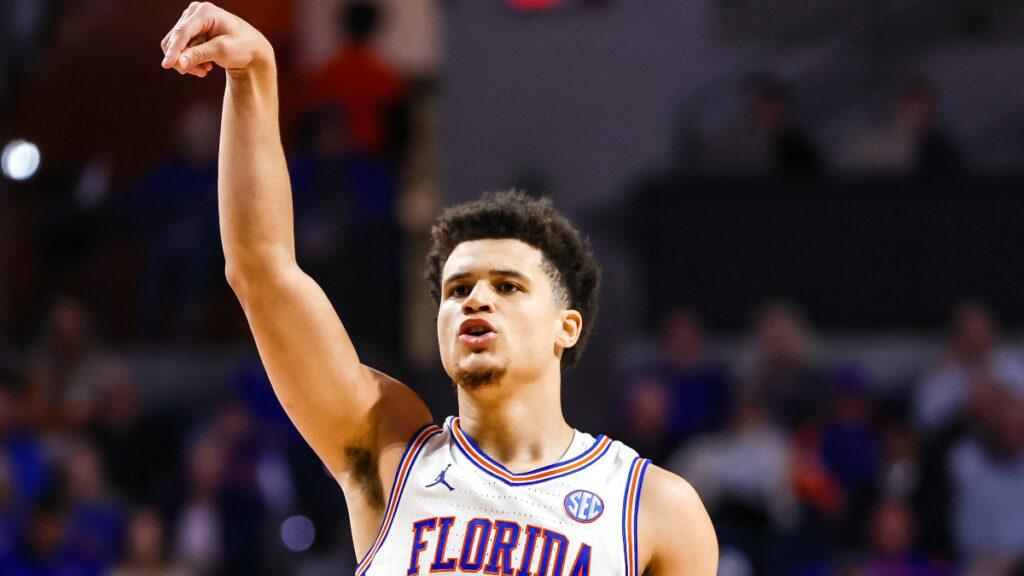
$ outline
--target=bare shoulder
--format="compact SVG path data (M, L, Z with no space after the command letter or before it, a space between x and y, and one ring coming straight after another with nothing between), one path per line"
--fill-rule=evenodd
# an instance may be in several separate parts
M344 446L344 466L336 478L345 493L356 552L360 557L368 550L383 520L383 514L396 472L407 447L415 434L433 421L429 409L414 391L399 381L369 367L364 367L376 390L377 402L367 417L370 421L364 423L364 434Z
M674 575L697 576L713 576L717 573L718 547L716 535L707 512L698 495L691 485L679 476L651 464L646 473L641 493L639 521L640 553L645 568L642 572L645 576Z
M414 391L404 384L378 371L370 369L380 388L381 414L383 421L379 427L380 436L378 444L382 451L392 448L399 448L403 451L415 432L433 422L432 415L425 403Z
M415 433L432 422L431 414L421 399L404 384L378 371L364 366L365 371L373 389L370 393L377 398L372 409L364 414L364 421L357 425L360 432L343 445L340 456L343 464L334 475L345 492L350 507L355 501L360 501L372 510L383 510L393 477L405 448Z

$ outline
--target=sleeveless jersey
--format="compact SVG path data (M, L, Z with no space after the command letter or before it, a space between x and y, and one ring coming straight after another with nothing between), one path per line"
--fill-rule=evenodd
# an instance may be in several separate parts
M459 419L451 417L442 428L431 424L418 432L401 458L378 537L357 567L356 576L408 576L434 574L485 574L507 576L639 576L637 552L637 520L641 487L649 461L640 458L635 451L619 442L575 431L574 440L560 462L526 473L514 474L483 452L459 426Z

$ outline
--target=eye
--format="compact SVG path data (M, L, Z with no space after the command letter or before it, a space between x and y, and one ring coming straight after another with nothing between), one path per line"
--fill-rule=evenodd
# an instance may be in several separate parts
M456 285L451 287L448 291L448 298L461 298L466 297L470 292L470 288L466 285Z
M497 285L497 290L502 293L511 293L515 292L520 291L520 287L514 283L510 282L502 282Z

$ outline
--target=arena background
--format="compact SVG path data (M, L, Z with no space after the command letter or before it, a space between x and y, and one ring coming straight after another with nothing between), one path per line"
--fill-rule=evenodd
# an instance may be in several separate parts
M430 223L441 206L509 186L551 197L588 236L605 268L600 315L583 365L566 377L565 406L571 425L626 441L696 485L715 521L722 548L721 574L1024 574L1024 299L1019 247L1024 245L1024 5L1014 1L690 0L392 0L380 2L380 27L358 51L337 14L351 1L223 1L273 41L280 70L283 130L292 173L300 264L324 285L366 362L411 384L440 418L455 411L454 395L438 362L431 300L421 273ZM186 6L164 0L5 0L0 6L0 242L0 575L123 575L346 574L355 566L341 494L276 405L241 312L225 281L216 224L216 153L222 74L201 80L160 69L159 42Z

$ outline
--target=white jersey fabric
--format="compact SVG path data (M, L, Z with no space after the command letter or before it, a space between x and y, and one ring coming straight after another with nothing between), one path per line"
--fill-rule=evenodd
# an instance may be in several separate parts
M569 449L559 462L527 473L514 474L482 452L460 428L458 418L451 417L440 427L431 424L417 433L402 457L378 536L356 571L357 576L408 576L432 574L486 574L506 576L639 576L637 553L637 517L640 491L649 461L640 458L634 450L617 441L576 431Z

